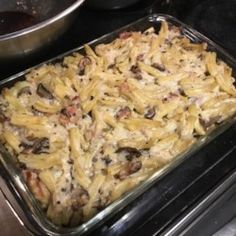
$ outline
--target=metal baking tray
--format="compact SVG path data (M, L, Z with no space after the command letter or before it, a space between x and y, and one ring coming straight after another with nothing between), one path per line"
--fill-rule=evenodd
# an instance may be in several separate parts
M85 234L90 232L127 205L132 201L151 187L155 183L181 163L226 130L235 123L236 117L234 116L223 122L214 130L206 136L201 138L195 143L191 149L187 150L161 169L156 171L155 173L137 187L125 194L120 198L112 203L89 220L81 225L73 228L56 226L48 220L45 214L38 204L22 178L14 159L0 144L0 162L3 169L0 173L6 184L9 192L13 195L14 199L17 203L24 215L23 224L25 218L27 221L26 226L36 234L43 235L51 235L55 236L62 235L68 235L68 236ZM103 36L89 43L90 47L94 47L99 44L110 42L119 36L120 33L124 31L143 31L150 27L154 27L157 32L160 28L161 22L165 21L172 25L179 27L183 35L190 39L191 41L196 43L205 42L207 43L209 51L215 51L220 59L227 63L233 70L233 75L236 76L236 60L226 53L223 49L207 38L198 32L171 16L162 14L152 14L109 34ZM32 68L23 71L0 82L0 89L11 86L17 81L24 79L24 75L28 73ZM72 50L34 67L35 68L45 63L52 63L59 62L66 56L78 51L83 51L83 46Z

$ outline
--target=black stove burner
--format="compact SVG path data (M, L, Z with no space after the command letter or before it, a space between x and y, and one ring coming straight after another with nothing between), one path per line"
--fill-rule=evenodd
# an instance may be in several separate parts
M236 55L236 46L235 48L236 42L236 0L229 0L225 1L221 0L206 0L208 1L203 1L192 9L192 10L188 12L186 19L187 22L191 22L191 25L206 35L225 48L231 55Z

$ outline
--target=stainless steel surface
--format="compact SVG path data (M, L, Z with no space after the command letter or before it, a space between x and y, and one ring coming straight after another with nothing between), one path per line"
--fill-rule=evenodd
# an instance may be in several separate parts
M23 225L22 225L13 212L5 199L5 198L1 191L0 192L0 224L1 232L0 234L4 236L12 236L14 232L18 236L30 236L29 232L27 231Z
M0 161L4 168L4 177L12 193L17 200L19 205L24 209L24 213L28 218L30 222L36 230L41 230L41 234L58 235L78 235L89 231L101 224L107 219L124 207L149 188L161 178L172 170L178 165L180 164L194 153L235 123L235 119L231 118L223 123L206 137L201 138L193 147L180 155L175 160L159 170L149 178L133 190L129 192L103 210L87 222L75 228L61 228L56 226L49 222L34 198L32 194L28 189L25 183L22 179L18 169L16 167L14 159L3 149L2 145L0 145ZM234 73L236 70L236 61L231 57L221 48L211 41L196 31L172 17L171 16L154 14L122 28L110 34L104 36L90 43L93 48L96 44L109 42L117 37L122 31L138 30L142 31L152 26L158 30L162 21L166 21L171 24L181 28L184 35L194 42L206 42L211 50L216 51L219 57L233 68ZM10 86L15 82L22 78L27 72L28 70L0 82L0 87ZM48 62L51 63L61 60L64 56L74 52L83 50L83 46L51 60ZM127 214L126 217L130 217Z
M11 33L3 35L0 35L0 62L5 61L10 59L22 57L30 54L40 49L44 46L49 44L65 31L70 24L73 18L73 13L85 0L21 0L17 1L9 0L2 0L0 3L0 12L12 12L14 11L27 13L32 15L36 17L38 22L30 27Z
M235 218L232 220L221 229L217 232L212 235L214 236L224 236L222 235L229 236L235 236L236 234L236 218Z

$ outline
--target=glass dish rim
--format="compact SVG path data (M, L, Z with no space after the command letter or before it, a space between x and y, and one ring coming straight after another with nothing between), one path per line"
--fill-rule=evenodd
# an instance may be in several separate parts
M56 226L46 218L38 204L22 179L20 175L17 174L12 163L7 163L9 158L3 158L10 155L4 151L2 145L0 145L0 161L11 178L9 181L13 188L13 195L17 195L21 204L27 204L27 207L31 210L30 215L34 222L30 222L33 226L38 227L47 234L56 236L61 235L76 235L86 233L102 223L102 220L107 219L129 204L129 203L142 194L161 178L183 162L187 158L202 148L232 125L234 124L236 119L235 118L230 118L221 124L208 135L201 138L189 149L177 156L174 160L157 171L133 189L122 196L113 202L86 222L78 226L69 228ZM187 37L193 40L199 40L207 43L207 45L213 48L213 50L228 60L227 64L231 66L236 65L236 60L223 49L212 41L197 31L170 15L154 13L122 27L121 28L96 39L88 43L90 45L95 45L102 42L105 39L126 30L132 26L137 27L139 23L149 23L153 22L154 24L162 21L166 21L173 25L177 25ZM17 80L26 74L31 70L45 64L52 63L66 56L78 51L82 50L84 46L75 48L37 65L0 81L0 85L1 87L10 82L17 82ZM9 173L10 170L15 171L14 175ZM12 167L8 168L10 164Z

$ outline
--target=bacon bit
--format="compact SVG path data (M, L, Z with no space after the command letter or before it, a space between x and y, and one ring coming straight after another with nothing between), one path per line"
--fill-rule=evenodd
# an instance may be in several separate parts
M220 123L218 122L220 121L222 117L220 116L217 116L210 118L208 121L201 118L199 120L200 123L206 131L208 128L216 123Z
M142 167L142 162L140 160L137 160L133 161L128 164L129 172L131 174L135 173L141 169Z
M139 54L136 59L138 61L143 61L144 59L144 54Z
M168 26L170 30L176 33L179 33L180 32L180 28L174 25L169 24L171 25Z
M42 203L43 207L46 207L48 205L50 197L50 193L45 184L41 181L40 180L37 174L37 173L34 172L30 170L23 170L22 173L25 180L28 186L33 193L36 199L38 200Z
M76 117L77 117L80 110L80 106L81 102L79 96L76 96L71 99L71 104L67 106L68 107L62 109L59 117L59 121L62 125L66 125L70 123L75 123L77 121Z
M73 210L77 210L84 206L88 203L89 199L89 194L85 189L77 188L75 189L74 189L71 196L71 200L72 208Z
M119 88L119 92L122 94L126 94L130 92L130 88L127 82L125 82L121 84Z
M127 31L120 33L119 36L120 39L126 39L132 36L132 32L128 32Z
M79 108L81 104L81 101L79 96L76 96L72 98L72 105L76 105L77 108Z
M117 119L123 119L121 118L125 119L129 118L131 115L131 111L129 107L128 106L124 106L126 107L119 109L121 110L118 110L115 116Z
M76 112L77 110L74 106L70 105L72 106L68 106L67 108L63 108L61 111L61 113L59 117L59 120L62 125L66 125L72 122L73 120L72 118L76 116Z
M129 176L130 175L137 172L138 171L142 168L142 162L140 160L134 159L136 160L133 160L127 164L124 168L125 169L120 170L118 173L113 176L118 179L123 180Z
M76 115L76 107L72 105L68 106L67 108L63 108L61 111L61 113L65 116L69 118L71 118L71 117Z

